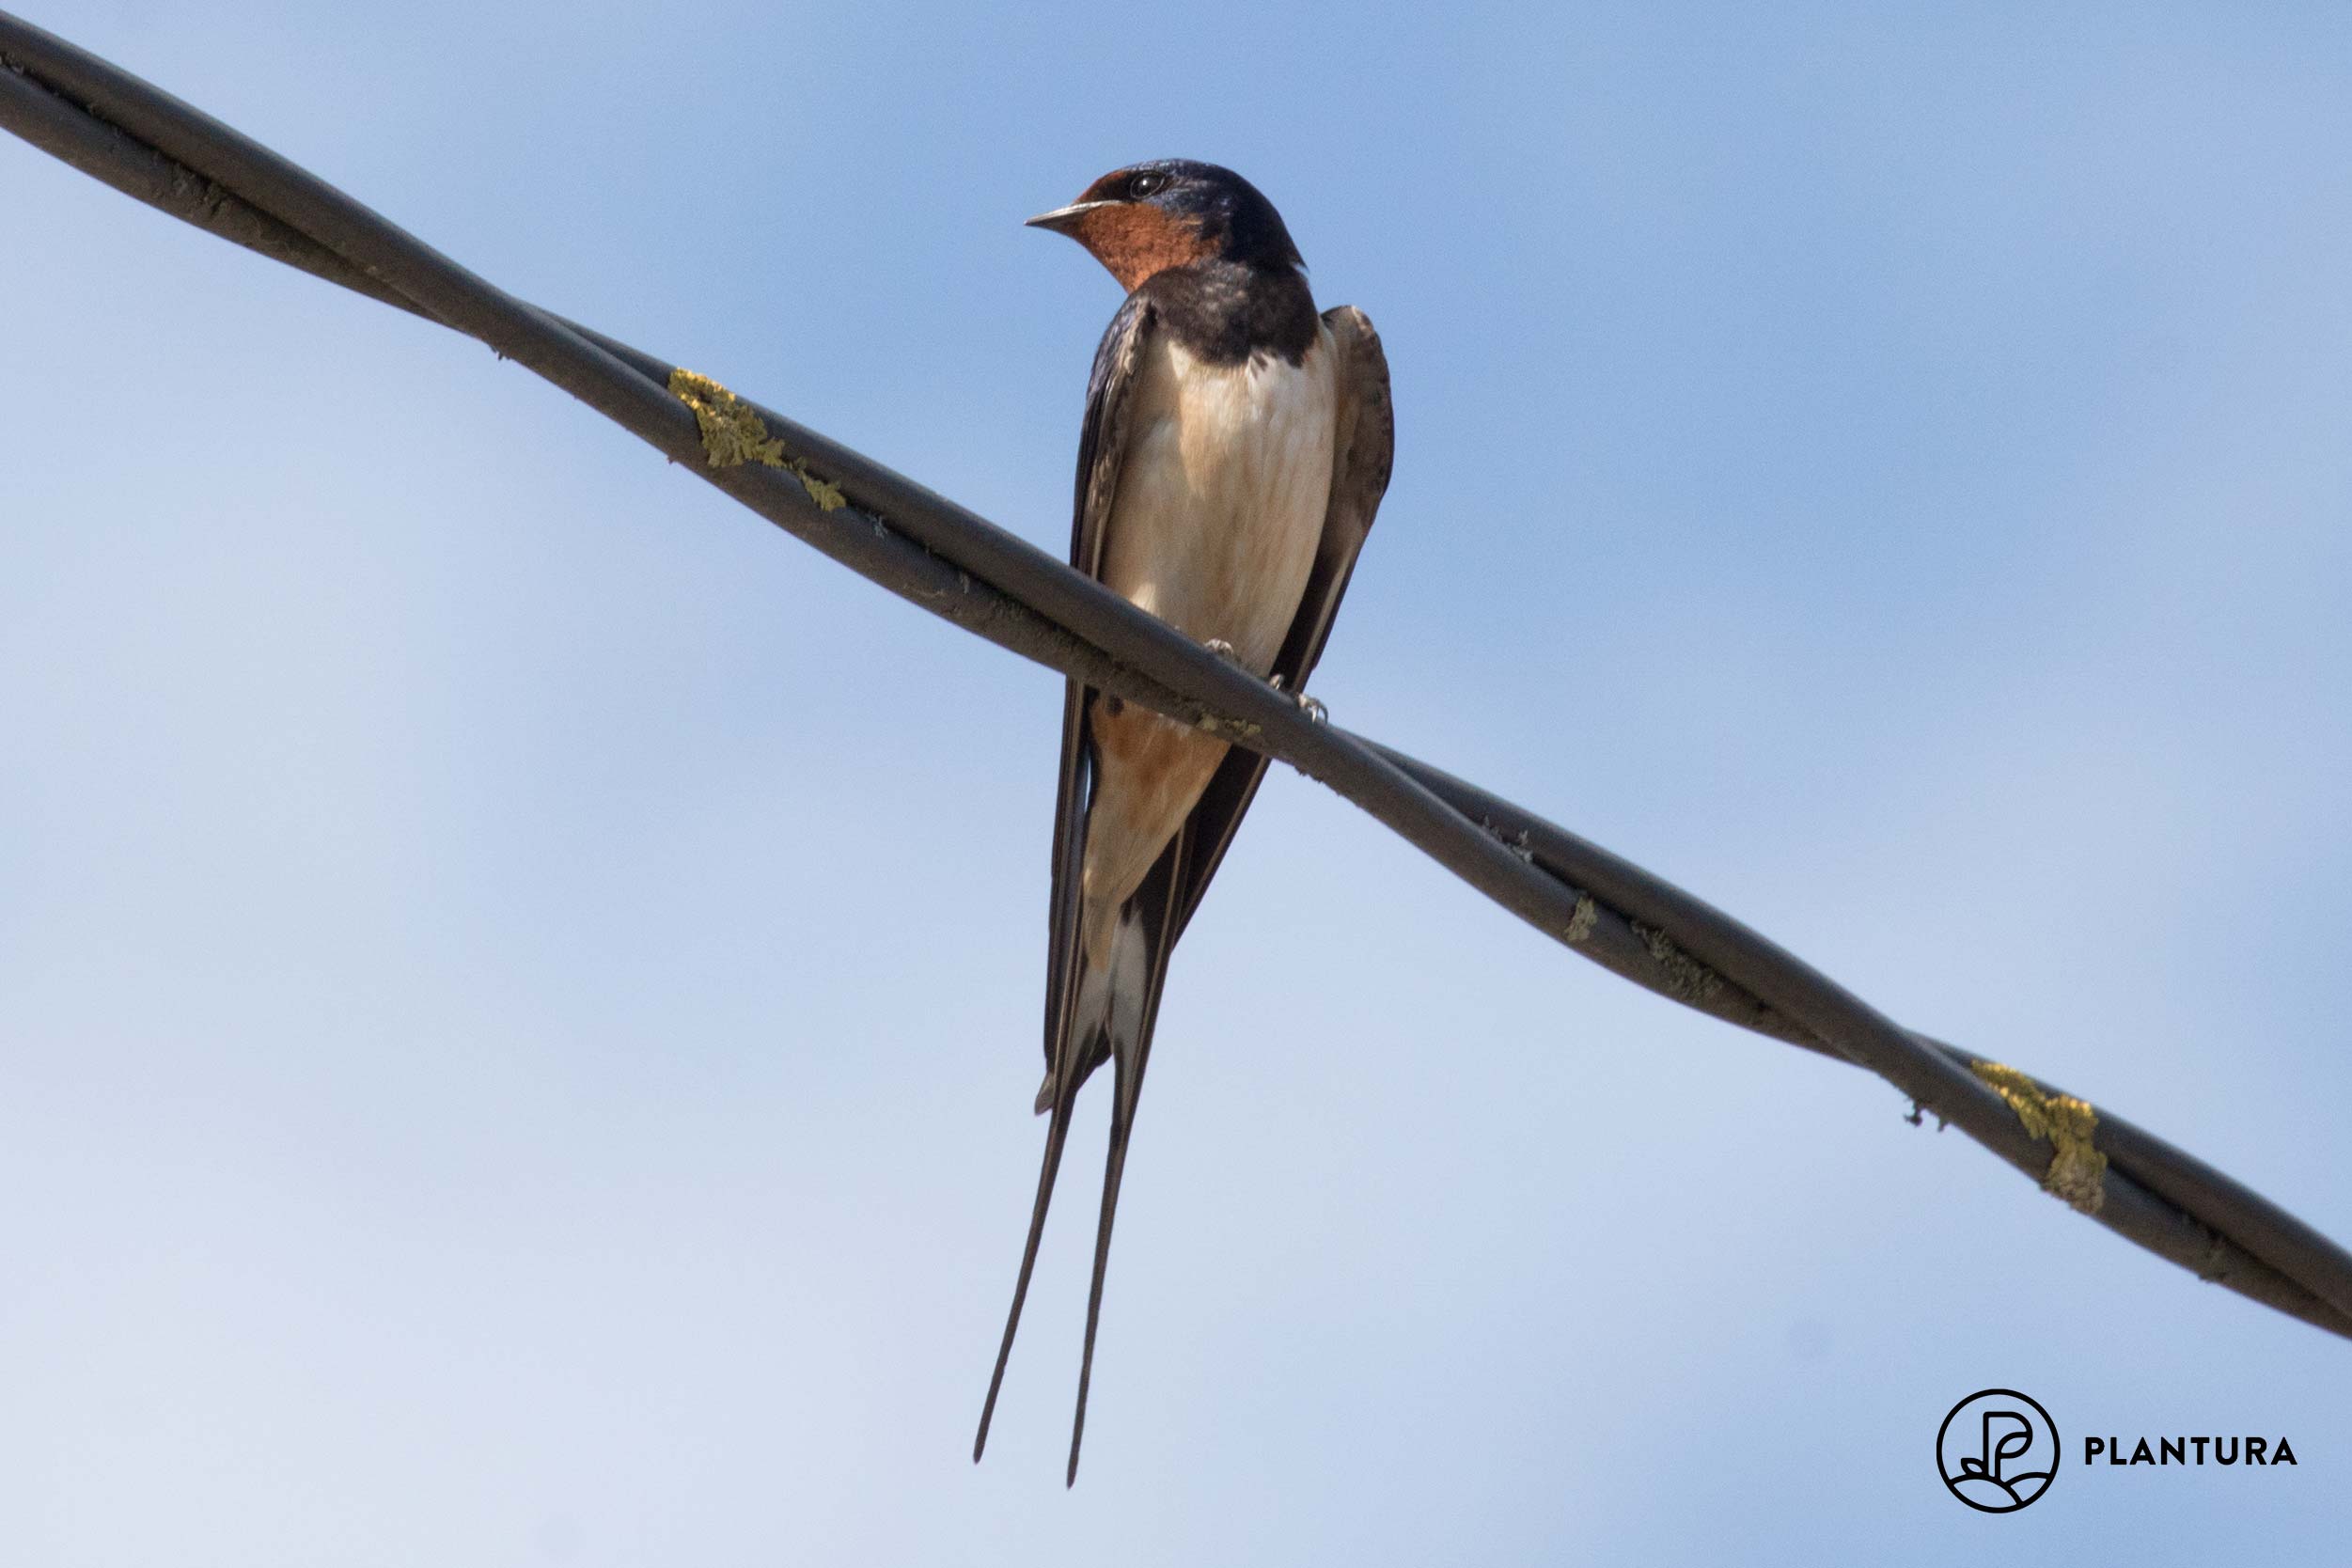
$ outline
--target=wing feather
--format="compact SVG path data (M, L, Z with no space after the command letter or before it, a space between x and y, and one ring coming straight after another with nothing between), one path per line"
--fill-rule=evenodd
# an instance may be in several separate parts
M1126 442L1132 394L1154 318L1151 306L1132 294L1105 330L1091 369L1075 476L1070 563L1089 576L1098 577ZM1050 1108L1053 1082L1067 1044L1068 1020L1075 990L1079 892L1089 749L1086 729L1093 693L1074 679L1066 684L1057 803L1051 850L1048 969L1043 1034L1046 1078L1035 1106L1041 1113Z

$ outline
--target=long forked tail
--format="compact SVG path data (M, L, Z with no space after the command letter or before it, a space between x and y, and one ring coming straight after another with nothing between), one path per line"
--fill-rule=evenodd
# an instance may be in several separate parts
M1152 972L1148 943L1137 905L1133 902L1121 911L1105 964L1089 964L1082 944L1075 954L1070 1018L1060 1059L1040 1090L1041 1107L1051 1112L1046 1145L1015 1290L975 1440L974 1462L981 1457L1041 1245L1042 1233L1070 1128L1074 1097L1098 1052L1107 1047L1114 1056L1133 1056L1133 1043L1142 1022ZM1090 1361L1104 1266L1098 1252L1087 1337ZM1123 1145L1114 1116L1114 1148Z
M1088 964L1081 949L1071 976L1070 1027L1062 1038L1063 1050L1042 1096L1051 1115L1038 1188L1014 1294L974 1445L975 1461L981 1456L1040 1247L1043 1228L1069 1133L1075 1094L1090 1067L1105 1056L1114 1063L1114 1094L1105 1183L1090 1283L1085 1341L1066 1483L1074 1482L1105 1278L1108 1247L1134 1118L1168 964L1172 854L1122 910L1105 965Z
M1061 1031L1058 1059L1040 1090L1039 1108L1051 1112L1046 1145L1016 1285L975 1440L974 1462L981 1457L1042 1241L1042 1233L1070 1129L1074 1101L1097 1051L1108 1041L1115 1046L1122 1032L1131 1037L1139 1022L1151 968L1137 911L1132 902L1121 914L1105 965L1089 963L1083 944L1074 946L1067 1027ZM1095 1290L1099 1298L1101 1267L1098 1261Z

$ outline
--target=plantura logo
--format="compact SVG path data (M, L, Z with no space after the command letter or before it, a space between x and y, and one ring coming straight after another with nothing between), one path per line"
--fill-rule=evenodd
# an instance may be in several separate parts
M2003 1513L2019 1511L2035 1501L2050 1487L2060 1462L2060 1438L2053 1420L2040 1403L2014 1389L1988 1389L1968 1396L1949 1412L1937 1435L1937 1467L1947 1488L1962 1502L1984 1513Z
M1954 1497L1973 1509L1993 1513L2016 1513L2038 1499L2048 1488L2059 1467L2061 1440L2053 1419L2039 1403L2016 1390L1996 1388L1969 1395L1947 1414L1936 1436L1939 1475ZM2287 1435L2173 1435L2130 1438L2109 1435L2083 1436L2081 1464L2094 1481L2103 1468L2140 1466L2299 1467L2299 1459Z

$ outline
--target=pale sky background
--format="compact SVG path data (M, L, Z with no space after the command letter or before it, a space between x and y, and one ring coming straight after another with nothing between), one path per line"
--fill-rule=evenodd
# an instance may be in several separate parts
M1090 1090L987 1463L966 1457L1033 1184L1044 865L1060 684L839 571L482 348L212 241L0 139L0 1561L27 1568L572 1565L2173 1561L2340 1562L2352 1525L2352 1346L2200 1282L2071 1215L1959 1135L1911 1128L1886 1085L1639 994L1516 924L1325 791L1276 775L1176 964L1125 1193L1080 1485L1061 1487L1105 1111ZM1087 364L1117 289L1069 243L1019 227L1120 163L1174 153L1231 163L1286 213L1323 302L1360 304L1382 327L1397 382L1397 475L1317 686L1340 721L1428 756L1686 883L1905 1019L2086 1092L2352 1239L2344 940L2352 926L2352 12L2341 5L2040 7L1503 5L1411 23L1335 8L405 3L23 0L32 15L312 167L507 288L730 382L1058 550ZM1943 1493L1932 1451L1944 1411L1986 1385L2031 1392L2066 1434L2068 1468L2025 1515L1981 1517ZM2082 1434L2286 1434L2297 1469L2080 1470Z

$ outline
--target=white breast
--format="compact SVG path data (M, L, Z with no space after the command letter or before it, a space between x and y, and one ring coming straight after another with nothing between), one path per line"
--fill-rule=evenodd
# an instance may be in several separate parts
M1269 355L1229 367L1207 365L1161 334L1149 348L1139 374L1117 495L1106 533L1102 571L1105 585L1200 640L1222 639L1257 673L1266 674L1294 615L1312 565L1328 499L1335 433L1334 353L1328 330L1322 329L1297 367Z

